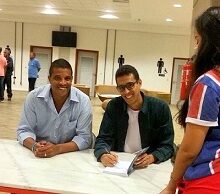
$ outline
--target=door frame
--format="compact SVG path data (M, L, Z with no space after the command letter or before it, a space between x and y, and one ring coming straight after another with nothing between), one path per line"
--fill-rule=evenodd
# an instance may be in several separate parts
M49 49L51 52L51 62L52 64L53 52L53 47L40 46L30 45L30 52L33 52L34 48L45 49Z
M74 80L74 84L78 84L75 82L77 82L77 78L78 70L79 62L78 64L79 60L79 53L81 52L85 52L94 53L96 56L96 65L95 69L96 67L95 74L95 84L96 86L97 80L97 75L98 65L99 51L92 50L80 49L76 49L75 65L75 69ZM95 87L94 88L94 97L95 95Z
M30 52L33 52L35 48L38 49L43 49L41 50L45 49L49 50L51 54L51 60L49 65L49 69L52 62L53 56L53 47L40 46L30 45ZM48 73L49 75L49 72Z
M172 72L171 78L171 82L170 86L171 86L170 88L170 92L171 96L170 102L171 104L172 94L173 87L172 89L173 85L172 82L173 84L174 73L178 74L177 73L179 72L174 72L175 62L175 60L185 60L183 61L187 60L185 61L189 60L189 58L175 57L173 57Z

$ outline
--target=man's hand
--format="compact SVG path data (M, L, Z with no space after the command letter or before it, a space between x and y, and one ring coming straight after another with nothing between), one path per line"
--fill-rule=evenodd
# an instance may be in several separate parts
M149 165L155 162L154 156L151 154L147 155L149 154L145 153L141 155L140 155L134 163L134 167L137 168L145 168Z
M54 143L43 141L41 141L37 143L35 149L34 153L36 157L44 158L51 157L55 156L55 155L59 154L59 150L58 145L52 144Z
M111 167L115 165L118 161L118 157L115 153L109 152L111 153L103 154L100 159L102 164L105 166Z

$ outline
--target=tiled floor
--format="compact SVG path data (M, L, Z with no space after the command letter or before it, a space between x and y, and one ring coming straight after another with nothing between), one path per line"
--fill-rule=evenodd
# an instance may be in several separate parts
M20 117L20 115L23 104L25 97L27 94L27 92L19 91L13 91L14 95L13 96L12 101L7 101L7 98L4 102L0 102L0 138L12 139L16 139L16 128L18 124ZM97 136L98 132L100 123L104 112L102 108L101 107L101 101L97 98L91 98L91 101L93 109L93 131ZM175 143L179 144L181 142L183 134L183 129L181 129L179 125L174 121L175 135ZM177 111L176 107L173 105L170 106L171 110L173 116Z

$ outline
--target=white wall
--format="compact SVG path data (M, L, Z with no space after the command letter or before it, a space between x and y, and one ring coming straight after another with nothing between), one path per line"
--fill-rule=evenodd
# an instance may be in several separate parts
M188 57L189 53L189 48L190 36L184 36L161 34L137 32L119 31L117 33L116 56L119 57L122 53L125 59L125 64L130 64L136 67L139 72L141 78L143 82L142 87L151 90L158 90L168 92L170 91L171 77L172 73L173 57ZM158 76L157 70L157 62L161 57L168 72L164 77ZM116 57L115 66L115 71L118 66Z
M122 54L124 55L126 64L134 65L138 70L143 81L143 87L147 89L164 91L169 92L172 72L172 65L173 57L189 57L189 36L183 36L163 34L147 33L141 32L98 29L73 26L71 30L77 32L77 48L80 49L99 51L98 69L97 80L97 84L115 84L114 78L114 74L118 67L117 59ZM0 46L5 47L8 43L12 50L12 57L16 53L15 73L17 78L12 89L27 90L28 86L27 75L27 66L29 58L30 45L51 47L52 30L59 30L59 26L42 24L20 23L6 22L0 22L1 28L0 34L2 38L0 40ZM65 48L53 47L53 60L62 57L67 58L73 67L73 72L75 69L75 48ZM160 57L162 57L168 72L165 77L159 77L157 74L157 68L156 63ZM16 49L15 46L15 25L16 27ZM106 46L107 33L108 31L108 40Z

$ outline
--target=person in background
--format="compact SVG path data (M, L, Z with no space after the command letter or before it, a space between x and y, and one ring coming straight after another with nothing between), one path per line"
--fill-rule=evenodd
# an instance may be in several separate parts
M13 70L13 60L10 56L11 52L11 50L8 45L7 46L4 51L4 57L5 57L7 61L7 65L5 77L4 82L4 91L5 89L5 84L7 88L7 91L8 101L11 101L12 96L13 94L12 95L11 79L12 74Z
M7 64L7 62L5 58L2 54L2 47L0 47L0 102L4 101L4 80Z
M139 156L135 163L135 168L144 168L153 163L160 163L172 157L174 152L173 144L174 136L173 126L171 113L168 105L162 100L152 97L144 95L140 90L142 82L136 69L130 65L122 65L117 71L115 76L117 87L116 87L121 96L113 99L108 103L103 117L98 135L96 139L94 154L98 161L102 163L105 166L112 166L116 164L118 159L117 154L111 151L133 153L143 148L150 147L146 152Z
M35 89L35 84L36 80L38 77L38 72L40 71L41 67L39 62L36 58L36 56L35 52L30 52L30 59L28 65L28 76L29 88L29 92Z
M76 88L72 87L72 66L64 59L59 59L52 62L49 71L49 75L48 77L50 84L39 87L29 93L25 101L19 125L17 131L17 138L22 145L33 151L34 155L37 157L52 157L58 154L86 149L92 144L92 110L90 100L88 96Z
M198 48L195 60L193 63L192 77L193 83L192 81L189 97L184 103L179 113L178 118L179 124L183 126L185 130L184 136L178 152L173 170L170 177L170 180L167 186L160 194L175 194L178 187L178 194L220 194L220 111L220 45L220 7L210 7L195 20L195 38Z

